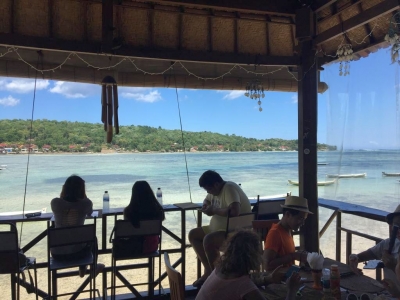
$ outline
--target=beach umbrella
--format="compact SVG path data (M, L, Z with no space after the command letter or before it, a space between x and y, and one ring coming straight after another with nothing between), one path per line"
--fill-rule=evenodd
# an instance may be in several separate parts
M113 135L113 116L114 119L115 134L119 134L118 111L118 95L117 84L115 80L112 76L106 76L102 81L101 86L102 84L102 90L101 101L102 107L101 120L104 125L104 129L107 133L107 143L111 143Z

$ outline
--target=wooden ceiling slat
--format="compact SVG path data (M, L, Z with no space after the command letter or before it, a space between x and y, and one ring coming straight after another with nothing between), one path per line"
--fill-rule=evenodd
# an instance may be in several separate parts
M314 41L317 46L323 43L333 39L341 35L345 32L353 29L363 25L383 15L393 11L400 7L398 0L386 0L351 18L346 20L340 24L337 25L317 35Z
M153 0L152 2L157 4L185 6L189 6L193 7L209 9L217 9L229 11L239 11L259 14L262 13L268 13L278 15L291 16L295 14L295 8L292 1L288 0L270 1L248 0L240 0L236 1L224 0ZM134 1L137 2L147 2L145 1Z
M189 61L195 62L210 63L251 65L280 66L293 66L298 65L300 61L299 57L291 56L277 56L253 55L237 53L214 53L199 51L191 51L164 49L147 49L140 47L122 47L118 52L117 56L125 57L125 56L151 59ZM72 52L98 54L101 49L100 43L84 43L78 42L27 36L22 36L10 34L0 33L0 45L21 47L33 49L44 49L68 52Z

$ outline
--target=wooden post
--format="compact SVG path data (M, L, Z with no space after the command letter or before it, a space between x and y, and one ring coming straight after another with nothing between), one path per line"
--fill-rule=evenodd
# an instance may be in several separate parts
M102 51L105 52L110 53L111 51L113 39L113 32L114 28L113 19L113 0L102 0Z
M319 226L318 201L317 178L317 114L318 82L318 72L315 51L313 48L313 39L315 35L315 21L313 12L309 7L300 8L296 13L296 37L300 45L302 61L299 66L298 79L298 148L299 170L299 195L308 199L309 210L313 212L313 215L310 214L301 230L300 241L300 248L308 251L319 252Z

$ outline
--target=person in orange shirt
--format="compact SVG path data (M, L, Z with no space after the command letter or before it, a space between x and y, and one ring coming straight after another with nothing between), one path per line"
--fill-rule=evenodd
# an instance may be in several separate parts
M289 267L295 263L295 259L301 262L306 262L308 253L305 251L300 251L296 252L292 235L292 231L297 231L304 223L308 215L309 214L314 214L308 210L308 202L305 198L293 196L287 196L285 200L285 204L281 205L283 208L283 217L277 224L273 224L267 235L265 243L265 249L263 255L265 266L264 265L265 270L270 271L281 265Z

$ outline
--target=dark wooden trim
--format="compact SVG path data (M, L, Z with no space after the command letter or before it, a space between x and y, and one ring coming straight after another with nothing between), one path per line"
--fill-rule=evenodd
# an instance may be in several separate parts
M149 46L152 47L154 46L154 14L154 5L151 10L148 11L149 23L148 33L149 35Z
M314 2L311 6L312 10L316 13L317 13L322 10L336 2L338 0L316 0L318 1L314 1Z
M235 18L234 25L234 53L238 53L239 51L239 36L238 38L239 30L239 23L240 15L241 14L237 13L237 18Z
M179 15L178 24L178 35L179 33L178 40L178 50L181 50L183 46L183 18L184 8L180 6L181 12Z
M211 9L210 14L210 16L208 18L208 37L207 35L208 43L208 51L212 52L213 50L213 12Z
M173 5L178 6L182 5L204 9L216 9L230 11L237 11L253 13L270 13L276 15L290 16L295 14L295 8L291 1L287 0L271 1L264 1L254 0L238 1L216 0L153 0L152 2L157 4L168 5Z
M304 198L308 199L308 208L314 213L309 215L305 223L301 228L300 243L300 248L312 252L319 252L319 221L318 198L317 175L317 136L318 90L318 64L316 60L312 39L315 28L315 17L310 8L302 8L296 11L296 25L301 26L296 28L296 38L300 37L299 42L302 60L299 66L298 78L301 79L298 83L298 141L299 189L299 195Z
M88 5L90 5L89 3L85 2L83 4L83 23L84 21L83 28L83 38L85 42L88 41L89 37L88 39Z
M103 51L108 52L110 52L112 47L113 35L113 10L114 6L113 4L113 0L102 0L102 47Z
M48 25L49 37L52 38L54 34L53 28L54 28L53 20L54 8L54 1L52 0L48 0Z
M264 56L235 53L214 53L199 51L173 50L169 49L155 48L148 49L141 47L125 47L118 50L114 55L121 56L138 57L148 59L173 60L200 62L208 63L229 64L235 64L252 65L257 60L260 65L281 66L297 66L300 62L300 58L293 56ZM9 46L16 46L21 48L38 49L45 49L66 52L74 52L92 54L97 54L101 53L101 43L84 43L77 41L64 40L43 38L2 33L0 33L0 45Z
M10 33L14 33L15 29L14 31L15 17L15 0L10 0L10 12L9 10L10 16L10 25L9 23L10 29Z
M347 20L317 35L315 39L315 45L319 45L335 38L346 32L363 25L383 15L393 11L400 7L399 0L386 0Z

